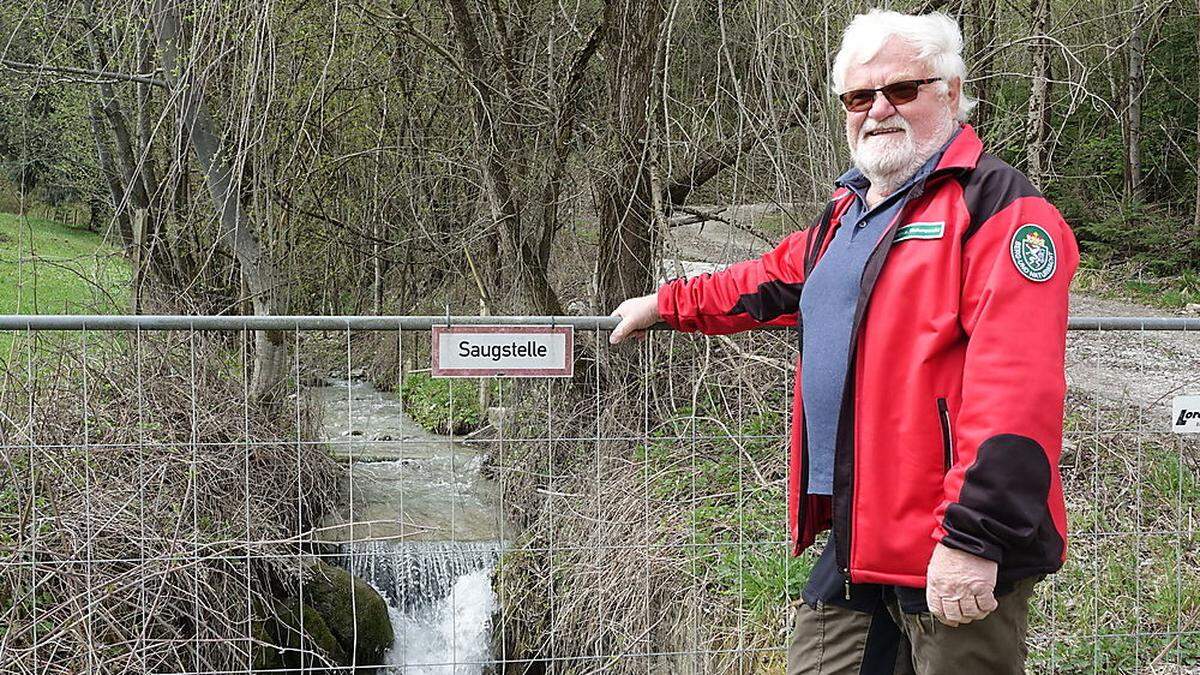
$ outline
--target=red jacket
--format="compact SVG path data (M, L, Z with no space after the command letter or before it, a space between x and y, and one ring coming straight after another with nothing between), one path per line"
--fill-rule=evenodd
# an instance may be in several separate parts
M852 334L851 359L835 452L833 497L808 494L799 357L794 387L788 498L793 553L799 555L824 528L834 528L839 567L855 582L924 587L926 568L936 541L998 562L1000 581L1056 571L1066 556L1066 517L1059 473L1065 388L1064 359L1069 284L1079 261L1074 235L1057 210L1015 169L983 151L979 137L966 125L885 232L866 265ZM797 326L804 280L824 251L852 194L840 188L814 226L788 236L774 251L715 273L667 283L658 290L658 307L664 321L678 330L725 334L769 325Z

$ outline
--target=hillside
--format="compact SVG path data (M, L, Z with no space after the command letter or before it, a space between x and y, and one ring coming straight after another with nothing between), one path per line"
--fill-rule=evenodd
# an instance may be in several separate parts
M129 266L116 248L110 245L98 234L52 221L0 212L0 314L48 314L111 313L125 308L129 278Z

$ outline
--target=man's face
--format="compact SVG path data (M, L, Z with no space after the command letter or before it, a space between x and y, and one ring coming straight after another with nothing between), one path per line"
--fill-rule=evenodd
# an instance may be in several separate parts
M865 173L886 175L909 168L915 170L944 142L953 126L958 107L961 83L956 80L948 83L950 91L943 96L939 82L921 86L917 98L896 107L879 92L868 112L846 112L846 130L848 144L856 163ZM869 62L851 65L845 77L845 90L878 88L896 82L929 78L933 76L932 69L920 59L916 48L896 37L891 37Z

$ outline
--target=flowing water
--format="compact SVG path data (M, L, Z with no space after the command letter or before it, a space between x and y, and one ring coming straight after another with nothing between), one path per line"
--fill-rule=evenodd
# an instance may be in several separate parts
M336 381L313 390L325 409L324 426L336 454L350 462L346 490L348 509L325 522L322 538L341 545L344 566L370 583L387 599L396 640L386 656L387 672L411 675L477 675L491 659L491 622L498 605L490 582L504 539L504 525L496 486L479 475L483 456L454 439L425 432L405 414L395 395L380 392L364 381Z

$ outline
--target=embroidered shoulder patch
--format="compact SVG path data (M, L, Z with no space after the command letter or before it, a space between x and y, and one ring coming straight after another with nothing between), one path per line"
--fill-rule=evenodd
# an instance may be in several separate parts
M916 222L898 228L892 243L897 243L909 239L934 239L943 238L945 227L945 222Z
M1046 230L1036 224L1025 224L1017 229L1010 242L1010 254L1013 262L1019 272L1031 281L1042 282L1049 280L1056 270L1057 260L1053 242Z

